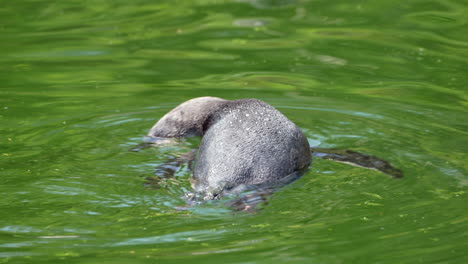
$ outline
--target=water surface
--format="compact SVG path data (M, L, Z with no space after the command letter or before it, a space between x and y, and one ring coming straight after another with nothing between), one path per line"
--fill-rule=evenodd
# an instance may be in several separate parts
M0 209L0 263L188 263L343 263L463 263L468 261L467 165L468 151L467 95L468 43L467 6L464 1L314 1L300 0L110 1L67 1L22 0L0 2ZM403 170L405 177L397 181L378 172L318 159L314 160L310 171L300 179L277 192L255 213L232 212L218 201L183 210L176 209L186 204L181 196L190 189L189 172L186 166L159 188L147 184L146 178L154 175L154 169L170 156L177 156L197 146L197 138L176 145L133 152L128 150L140 143L144 134L162 115L181 102L204 94L228 99L257 98L272 104L303 129L312 144L321 147L346 148L384 158Z

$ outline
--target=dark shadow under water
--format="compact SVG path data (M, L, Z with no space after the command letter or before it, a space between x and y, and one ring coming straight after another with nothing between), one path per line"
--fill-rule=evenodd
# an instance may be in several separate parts
M279 182L272 184L244 185L240 185L224 190L218 194L187 192L183 198L186 202L187 206L176 208L180 210L187 210L189 207L203 203L208 200L214 200L227 199L226 206L235 211L245 211L252 212L256 211L259 204L263 204L268 201L268 197L280 188L294 181L302 176L307 170L295 172L285 177ZM377 157L345 149L311 148L311 152L313 157L329 160L378 171L388 175L396 179L404 177L402 171L394 167L387 161ZM196 158L197 148L181 154L173 155L166 155L164 163L158 165L155 169L155 175L146 178L146 185L151 188L165 188L169 182L182 167L183 165L188 164L188 168L191 172ZM145 136L144 142L130 149L130 151L137 152L150 147L161 147L170 144L177 144L178 139L171 139Z

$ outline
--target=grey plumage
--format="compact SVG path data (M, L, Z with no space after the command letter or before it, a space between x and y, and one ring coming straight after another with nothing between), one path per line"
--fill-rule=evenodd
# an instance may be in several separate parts
M277 110L265 102L255 99L244 99L231 101L213 97L200 97L185 102L168 113L155 124L147 135L154 137L170 137L203 136L201 144L198 152L191 182L196 192L210 194L212 198L226 191L243 186L270 184L274 185L288 179L306 169L311 161L310 147L306 138L298 127Z

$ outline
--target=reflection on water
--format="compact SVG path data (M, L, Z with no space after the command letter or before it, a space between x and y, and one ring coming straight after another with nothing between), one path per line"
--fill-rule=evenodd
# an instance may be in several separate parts
M231 263L310 263L366 262L371 263L465 263L467 172L466 76L468 49L467 5L462 1L450 0L423 1L334 2L294 0L153 1L141 0L130 2L104 0L91 4L80 1L21 1L0 7L0 121L0 184L2 216L0 220L0 263L47 263L59 260L74 263L111 261L128 263L195 260L206 263L222 260ZM272 104L303 129L312 145L327 148L345 148L384 158L403 170L405 177L397 182L376 172L315 158L309 172L300 179L276 192L257 213L234 213L216 201L180 211L185 204L181 196L190 189L188 167L182 165L175 178L158 189L144 183L167 158L197 147L198 138L165 146L129 151L139 145L154 122L172 108L185 100L204 95L233 99L255 97Z

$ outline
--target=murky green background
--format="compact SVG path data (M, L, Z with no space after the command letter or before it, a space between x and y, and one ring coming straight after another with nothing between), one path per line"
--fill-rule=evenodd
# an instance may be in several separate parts
M468 147L467 97L468 75L468 5L465 0L365 1L260 0L136 1L105 0L91 1L0 0L0 263L349 263L468 263ZM190 173L185 167L159 190L144 183L167 155L177 155L197 146L196 140L190 140L179 145L133 152L129 151L164 113L183 101L203 94L230 99L255 97L275 106L305 131L312 144L322 147L347 148L385 158L404 171L405 179L395 180L377 172L324 160L316 160L306 175L273 195L258 213L233 213L219 201L182 211L175 208L185 204L181 197L190 187L188 180Z

